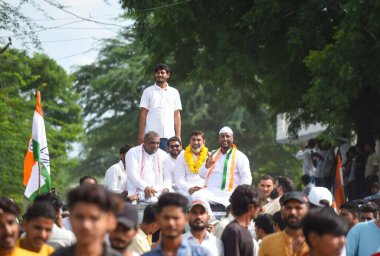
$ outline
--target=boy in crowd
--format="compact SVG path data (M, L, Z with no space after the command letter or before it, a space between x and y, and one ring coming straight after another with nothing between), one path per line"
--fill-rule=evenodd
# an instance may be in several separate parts
M152 246L152 235L158 231L160 227L159 226L157 219L157 204L150 204L152 205L147 205L145 209L144 210L142 222L139 228L138 229L136 236L134 238L130 247L132 250L140 254L142 254L150 251Z
M136 209L129 203L124 203L122 210L118 212L117 217L117 228L109 233L109 237L110 243L112 248L120 252L124 256L138 256L139 254L133 251L129 248L136 234L137 230L137 226L138 218Z
M58 249L53 255L56 256L77 256L88 255L119 256L122 254L105 245L104 240L105 235L116 228L116 220L115 215L120 204L120 203L114 195L103 187L99 185L92 185L90 186L80 186L70 191L67 196L70 213L70 219L73 231L76 236L77 240L76 244L68 247Z
M50 236L52 231L54 222L56 217L54 208L46 202L38 202L31 205L27 210L24 216L23 226L25 233L25 237L18 240L16 246L26 250L31 251L37 253L42 256L50 256L54 252L54 248L46 244L46 243Z
M181 194L171 193L165 193L160 196L158 202L158 221L161 228L161 242L152 250L144 255L160 256L163 255L195 255L200 256L209 255L207 250L183 238L183 234L187 220L187 214L186 216L188 202L187 198Z
M339 215L343 217L347 223L350 229L355 225L360 222L360 209L358 204L352 201L348 202L347 202L341 205L339 213Z
M11 199L4 197L0 197L0 255L9 256L28 256L37 255L37 254L25 250L15 246L18 238L19 232L19 225L17 221L17 217L20 213L20 209Z
M327 256L340 256L344 247L345 241L345 236L348 230L348 226L346 222L340 217L336 214L332 208L323 208L319 208L311 209L304 219L302 224L303 228L303 232L307 243L310 249L310 255Z
M246 256L252 255L254 248L253 239L251 234L247 228L252 219L256 218L261 208L264 199L260 190L249 185L239 185L232 194L230 198L232 214L235 216L235 220L228 224L222 235L222 243L223 241L225 255Z

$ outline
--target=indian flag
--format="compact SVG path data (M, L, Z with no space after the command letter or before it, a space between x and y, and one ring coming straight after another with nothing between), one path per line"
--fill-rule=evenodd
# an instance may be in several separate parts
M49 154L48 149L45 128L42 109L41 106L41 98L39 90L37 93L37 103L33 118L33 123L32 132L24 162L24 177L23 182L26 187L24 195L30 200L34 200L35 197L40 193L50 192L51 187L50 168Z

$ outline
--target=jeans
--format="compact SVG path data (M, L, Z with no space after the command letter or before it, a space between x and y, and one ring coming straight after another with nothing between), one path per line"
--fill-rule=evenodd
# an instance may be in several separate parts
M161 138L160 140L160 144L159 148L165 151L166 152L168 152L168 147L167 142L168 144L168 139L166 138Z

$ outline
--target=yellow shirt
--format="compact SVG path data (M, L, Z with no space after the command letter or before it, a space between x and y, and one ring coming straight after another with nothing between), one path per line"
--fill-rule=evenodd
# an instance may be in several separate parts
M296 252L293 252L292 243L292 238L285 233L285 231L281 231L276 233L265 236L260 245L259 256L301 256L308 255L309 249L308 245L304 242L300 249Z
M34 256L39 254L29 251L16 247L15 247L12 252L6 254L2 254L0 251L0 255L13 256Z
M151 247L152 243L151 235L147 235L139 228L137 233L133 240L133 241L129 247L129 249L138 253L142 255L143 254L147 252L151 251Z
M51 256L55 249L52 247L46 244L43 245L41 249L37 254L37 252L33 252L26 250L22 248L21 247L20 243L20 239L18 239L16 243L16 247L19 248L21 248L23 251L27 251L28 254L20 254L20 256L23 255L31 255L46 256ZM32 253L34 254L31 254Z

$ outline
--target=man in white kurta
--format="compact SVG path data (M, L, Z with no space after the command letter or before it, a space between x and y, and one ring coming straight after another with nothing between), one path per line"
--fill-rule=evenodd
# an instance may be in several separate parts
M181 153L182 149L182 144L179 138L175 137L171 137L168 141L168 150L169 156L165 159L163 163L164 167L164 181L172 185L173 192L176 188L174 180L174 174L176 162L179 154Z
M105 176L105 187L112 192L116 194L126 195L128 194L127 185L127 176L125 162L125 156L131 147L132 146L126 145L125 145L120 148L119 152L119 156L120 158L119 162L113 165L106 171Z
M151 202L156 202L159 196L163 192L168 192L170 188L170 184L164 183L163 174L163 162L168 157L167 153L160 149L159 150L160 138L156 132L151 131L146 133L144 139L144 143L129 150L126 156L127 184L128 182L128 196L137 195L140 201Z
M228 127L223 127L219 133L219 143L220 147L218 150L214 150L209 156L204 165L200 168L199 173L202 178L205 178L205 188L202 189L196 192L192 195L192 199L200 198L204 198L212 204L221 204L227 207L230 203L229 200L230 196L235 188L240 185L245 184L251 185L252 181L252 177L249 164L249 161L246 155L240 151L236 149L236 147L233 143L233 131Z
M185 150L181 152L177 159L174 175L174 180L177 187L177 192L185 196L190 200L190 195L204 187L205 183L205 179L201 177L198 173L200 168L204 163L208 156L208 149L204 146L205 142L205 136L203 132L199 131L193 131L191 134L189 147L188 145Z

